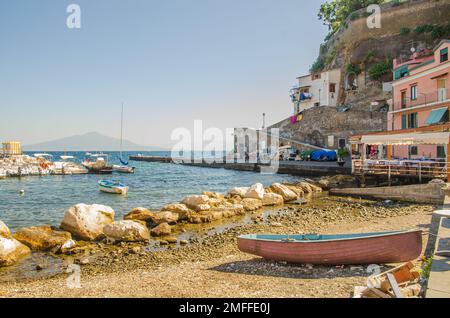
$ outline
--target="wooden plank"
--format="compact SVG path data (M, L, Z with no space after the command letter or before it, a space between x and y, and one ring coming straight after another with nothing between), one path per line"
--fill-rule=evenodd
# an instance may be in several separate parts
M394 294L396 298L404 298L404 297L400 290L396 280L393 274L391 273L387 273L387 277L392 289Z

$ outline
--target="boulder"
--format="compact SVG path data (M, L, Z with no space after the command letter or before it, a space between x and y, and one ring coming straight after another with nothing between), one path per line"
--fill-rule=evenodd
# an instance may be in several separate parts
M8 227L0 220L0 237L4 237L7 238L11 237L11 233Z
M146 241L150 240L150 233L147 227L141 223L130 220L125 220L121 221L117 221L106 225L103 230L107 238L116 241L125 241L129 242Z
M47 251L51 249L56 247L60 247L72 238L71 234L68 232L55 230L48 226L33 226L29 227L20 229L14 233L14 238L31 249L34 250Z
M209 199L209 197L205 195L193 195L185 198L181 203L185 204L187 207L193 210L198 212L201 211L209 210L211 208L209 204L208 205Z
M284 184L287 188L294 192L298 197L302 197L304 194L304 192L302 188L294 185L288 184Z
M172 231L172 230L171 226L167 223L162 223L158 225L150 231L151 236L158 236L156 237L170 235Z
M172 203L174 204L169 204L163 207L162 210L163 211L167 211L178 214L178 218L181 220L187 219L189 212L190 214L190 210L185 204L177 203Z
M230 197L236 196L237 195L244 199L245 195L250 188L248 187L234 187L229 190L228 195Z
M0 237L0 267L12 265L16 263L21 259L29 255L31 251L28 247L13 238Z
M301 182L296 185L301 188L304 192L305 193L312 193L313 191L313 190L309 183L305 182Z
M115 213L111 207L96 204L92 205L78 204L68 209L65 213L64 218L61 224L61 229L65 230L77 237L84 240L94 240L102 235L104 226L113 222Z
M244 215L245 214L245 210L243 205L241 204L237 204L225 203L225 204L214 209L214 211L218 211L222 212L223 218L227 218L240 215Z
M263 200L250 198L246 198L242 200L242 204L243 206L246 211L255 211L261 208L262 208L262 201Z
M253 185L252 185L245 194L244 197L245 198L257 199L262 200L265 192L264 187L261 183L257 183Z
M152 217L151 222L157 225L163 223L167 223L172 224L176 223L179 219L179 217L177 213L175 213L168 211L162 211L157 213Z
M279 183L276 183L272 184L271 188L273 192L282 196L285 203L286 202L293 201L297 199L298 199L298 195L294 192L285 186Z
M124 220L137 220L146 222L150 222L155 215L155 213L145 208L139 207L135 208L129 212L129 213L124 216Z
M223 194L215 192L204 191L202 194L207 196L211 199L218 199L222 200L226 197Z
M226 202L224 199L210 198L209 202L207 203L209 204L211 208L217 207L221 205Z
M262 202L263 206L272 206L283 205L284 201L283 197L281 195L274 193L265 193Z
M235 204L241 204L242 202L242 198L240 196L236 195L235 196L229 197L227 200L228 203Z
M197 213L191 214L188 219L189 222L195 224L209 223L223 218L227 218L232 217L237 215L241 215L245 214L244 208L242 205L236 204L225 203L222 205L217 207L210 211L205 211Z

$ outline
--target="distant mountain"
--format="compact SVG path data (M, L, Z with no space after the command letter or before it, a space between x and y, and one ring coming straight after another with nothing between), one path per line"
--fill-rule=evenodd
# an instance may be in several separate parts
M120 139L106 136L96 132L92 132L82 135L78 135L36 144L23 146L24 151L116 151L120 150ZM163 151L167 149L155 147L139 145L127 140L123 140L123 151Z

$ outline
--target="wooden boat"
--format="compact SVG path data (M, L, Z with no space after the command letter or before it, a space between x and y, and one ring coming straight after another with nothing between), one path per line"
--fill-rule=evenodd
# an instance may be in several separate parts
M100 157L98 158L97 158L95 162L89 159L85 160L82 164L88 171L89 174L112 174L113 172L113 167L108 165L106 160L104 158Z
M237 243L241 251L275 261L285 261L293 263L338 265L351 264L378 264L406 262L418 258L422 250L422 231L418 230L402 231L375 233L355 234L327 235L308 234L304 235L246 235L238 237Z
M109 180L101 180L97 183L99 184L100 191L107 193L124 195L128 193L129 187L119 182L117 182Z
M135 172L135 167L122 166L118 165L113 165L113 170L120 173L129 173L131 174Z

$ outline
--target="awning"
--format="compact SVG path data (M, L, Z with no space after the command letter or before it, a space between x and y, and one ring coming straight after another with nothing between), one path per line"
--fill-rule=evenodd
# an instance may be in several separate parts
M384 135L370 135L362 136L361 143L372 145L420 145L429 144L438 145L449 144L450 132L439 132L437 133L410 133L406 134Z
M448 110L448 108L446 107L444 108L434 109L430 114L425 123L429 125L436 124L440 123L443 119Z

